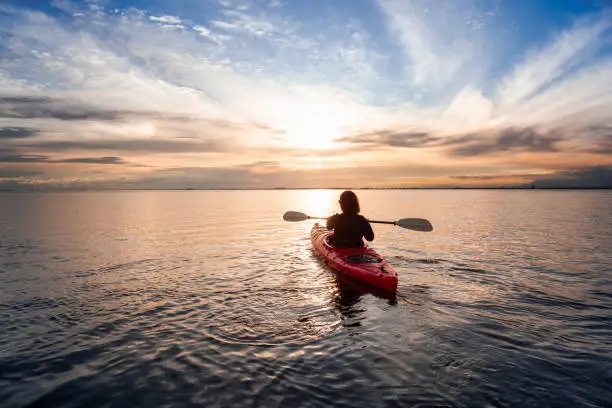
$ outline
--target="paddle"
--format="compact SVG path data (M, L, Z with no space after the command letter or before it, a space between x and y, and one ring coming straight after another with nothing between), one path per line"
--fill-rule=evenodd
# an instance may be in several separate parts
M389 224L416 231L429 232L433 230L433 226L428 220L419 218L405 218L395 221L383 221L367 220L371 223ZM292 211L288 211L283 216L283 220L292 222L303 221L309 219L328 219L325 217L314 217L300 212Z

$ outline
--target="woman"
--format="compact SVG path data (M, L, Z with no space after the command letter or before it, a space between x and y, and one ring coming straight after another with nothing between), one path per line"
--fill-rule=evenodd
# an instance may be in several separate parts
M342 214L336 214L327 219L327 229L334 230L332 246L341 247L359 247L364 245L362 238L364 237L368 241L373 241L374 237L374 233L368 220L359 214L360 210L358 199L354 192L350 191L344 191L340 197L339 203L342 210Z

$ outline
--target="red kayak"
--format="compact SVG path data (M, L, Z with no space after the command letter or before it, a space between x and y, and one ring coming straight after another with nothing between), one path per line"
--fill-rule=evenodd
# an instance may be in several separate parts
M325 228L315 223L311 231L311 239L313 247L317 253L323 257L328 265L340 272L354 279L384 290L393 292L397 290L398 280L397 273L390 264L386 261L371 248L367 246L351 248L338 248L331 246L328 242L328 238L334 234Z

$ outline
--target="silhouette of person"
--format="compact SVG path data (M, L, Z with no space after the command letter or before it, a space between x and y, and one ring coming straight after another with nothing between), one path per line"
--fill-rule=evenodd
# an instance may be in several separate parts
M336 214L327 219L327 230L334 230L333 240L330 244L337 247L360 247L364 245L362 238L364 238L368 241L374 241L374 233L369 222L366 218L359 214L360 210L359 202L355 193L351 191L345 191L341 194L339 202L342 212L341 214Z

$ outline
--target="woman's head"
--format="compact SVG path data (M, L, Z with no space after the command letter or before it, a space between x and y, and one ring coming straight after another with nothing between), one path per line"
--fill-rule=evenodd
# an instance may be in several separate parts
M340 206L343 212L344 213L353 214L357 214L360 212L360 208L358 199L355 193L351 191L344 191L340 196L340 201L339 199Z

